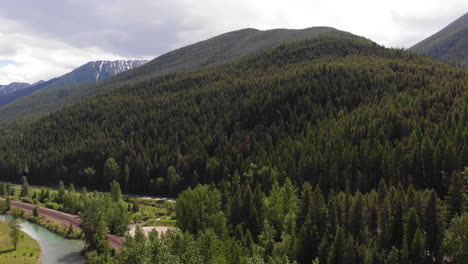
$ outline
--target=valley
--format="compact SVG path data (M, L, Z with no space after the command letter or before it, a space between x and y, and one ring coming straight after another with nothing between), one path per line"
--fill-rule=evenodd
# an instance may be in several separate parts
M449 25L410 48L391 48L370 39L331 27L314 27L302 29L243 29L232 31L166 52L149 61L141 59L89 62L62 76L32 85L18 82L0 88L0 159L0 213L20 217L76 242L80 249L70 246L72 255L91 264L311 264L398 264L433 264L465 263L468 258L468 75L466 68L468 22L466 13ZM145 43L131 43L144 49Z

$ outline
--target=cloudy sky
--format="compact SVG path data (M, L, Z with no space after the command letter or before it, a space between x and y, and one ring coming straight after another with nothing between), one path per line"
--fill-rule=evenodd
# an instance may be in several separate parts
M264 30L274 28L303 28L315 26L330 26L369 38L388 47L409 47L439 30L468 11L468 0L396 0L390 1L368 0L207 0L98 0L2 0L0 6L0 85L16 81L32 83L42 79L46 80L63 74L89 61L95 60L134 59L151 59L171 50L229 31L250 27Z

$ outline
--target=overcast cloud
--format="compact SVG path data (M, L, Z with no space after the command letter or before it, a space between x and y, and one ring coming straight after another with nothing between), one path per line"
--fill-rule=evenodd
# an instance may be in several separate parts
M468 11L468 2L464 0L399 0L389 1L367 0L291 0L285 1L263 0L82 0L0 0L0 84L6 84L14 81L35 82L42 79L46 80L63 74L91 60L138 59L151 59L171 50L229 31L249 27L261 29L282 28L303 28L317 26L330 26L369 38L388 47L409 47L439 30Z

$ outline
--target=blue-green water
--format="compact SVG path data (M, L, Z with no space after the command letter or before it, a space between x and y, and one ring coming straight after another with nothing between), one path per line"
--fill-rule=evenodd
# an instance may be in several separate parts
M73 264L82 264L86 263L85 258L79 254L84 246L84 242L81 240L72 240L66 239L38 225L30 223L26 221L21 221L22 230L36 240L40 244L42 256L40 262L42 264L62 264L66 263ZM6 215L0 215L0 220L6 221L11 217Z

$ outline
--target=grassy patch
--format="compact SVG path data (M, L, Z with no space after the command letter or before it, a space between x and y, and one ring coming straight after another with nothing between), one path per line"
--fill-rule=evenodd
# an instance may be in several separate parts
M40 254L40 248L38 243L28 235L21 231L21 238L17 247L17 251L14 251L13 246L10 241L9 234L10 230L6 222L0 221L0 263L13 263L30 264L34 264L39 262Z
M142 225L145 226L158 226L171 227L175 227L177 221L176 220L168 219L164 219L156 220L152 219L147 221Z
M139 212L134 215L134 222L143 224L143 226L164 226L171 227L175 226L176 221L175 218L175 202L171 201L161 200L157 200L141 198L126 198L126 202L132 203L136 200L138 204L139 208Z

